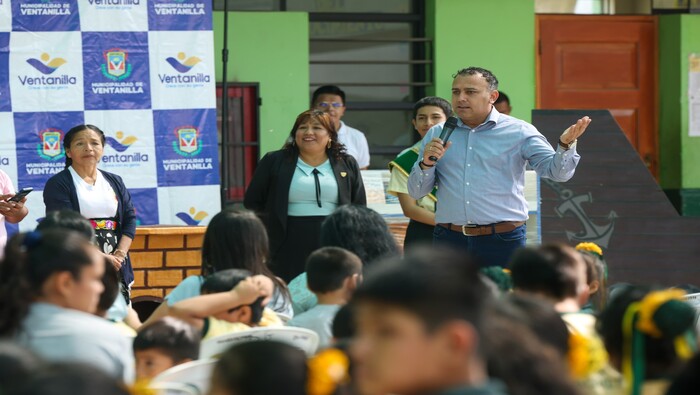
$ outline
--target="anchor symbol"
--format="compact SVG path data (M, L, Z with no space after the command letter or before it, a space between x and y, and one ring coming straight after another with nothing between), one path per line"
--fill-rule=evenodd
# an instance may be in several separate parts
M574 196L571 190L562 188L559 184L550 180L542 179L546 184L558 193L559 197L564 201L555 208L555 212L562 219L568 212L574 215L580 222L583 227L583 231L579 232L565 231L569 241L584 242L593 242L604 248L607 248L614 229L615 221L618 216L615 211L611 211L606 218L611 221L606 225L597 225L591 221L587 214L582 206L583 203L593 203L592 193L590 193Z

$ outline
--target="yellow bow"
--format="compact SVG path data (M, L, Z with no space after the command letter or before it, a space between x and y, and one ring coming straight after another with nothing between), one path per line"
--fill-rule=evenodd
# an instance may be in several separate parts
M329 348L319 353L308 361L308 368L307 391L308 395L330 395L334 393L338 385L345 383L349 381L349 358L341 351L334 348Z
M678 300L682 301L685 294L683 290L671 288L666 290L651 292L639 302L639 311L637 324L636 326L639 331L653 337L658 338L662 337L662 333L659 329L654 321L654 315L660 306L671 300Z

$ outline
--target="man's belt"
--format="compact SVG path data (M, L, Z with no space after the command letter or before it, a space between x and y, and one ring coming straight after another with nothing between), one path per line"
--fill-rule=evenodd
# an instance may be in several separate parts
M436 225L453 231L459 232L466 236L481 236L504 233L512 231L526 223L523 221L516 222L502 222L485 225L460 225L445 223L439 223Z

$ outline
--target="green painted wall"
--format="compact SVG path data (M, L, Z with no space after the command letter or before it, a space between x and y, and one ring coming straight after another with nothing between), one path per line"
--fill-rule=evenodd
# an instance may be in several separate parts
M685 216L700 216L700 137L689 137L688 84L688 56L692 53L700 53L700 15L665 15L659 17L659 77L660 117L659 128L661 185L676 203L680 212Z
M459 69L470 66L479 66L490 70L499 78L500 89L508 94L513 110L511 115L529 121L531 117L531 111L535 106L535 23L534 0L430 0L427 6L429 10L428 15L434 15L434 19L427 23L427 33L434 41L435 95L450 99L451 92L452 75Z
M535 29L534 0L502 0L496 1L470 0L427 0L427 36L434 38L435 86L428 89L428 93L449 98L453 74L460 68L472 65L484 67L494 72L499 79L501 88L511 97L514 116L527 120L531 118L531 111L535 106ZM260 109L261 154L279 148L283 143L297 115L309 107L309 49L308 14L296 12L229 12L229 54L228 81L259 82L262 102ZM214 26L217 82L222 78L221 56L223 24L223 12L214 12ZM498 14L498 24L493 22ZM505 30L497 26L509 26Z
M692 53L696 53L700 54L700 15L681 15L681 24L680 56L681 84L680 92L681 96L680 106L681 112L681 144L682 188L700 188L700 137L688 137L688 118L689 114L688 103L688 55Z
M659 63L659 93L660 97L659 104L659 158L661 166L659 168L660 183L663 189L679 189L681 185L681 155L680 157L681 125L680 99L681 95L681 71L679 66L681 33L680 24L680 15L666 15L659 17L658 33Z
M297 12L230 12L228 37L229 45L228 81L243 82L259 82L262 101L260 109L260 130L261 156L268 151L279 149L285 141L297 115L309 108L309 51L308 14ZM215 53L217 57L216 70L217 81L222 81L221 50L223 46L223 12L214 12Z
M431 38L435 43L435 22L436 8L435 4L437 0L425 0L425 38ZM426 87L426 96L433 96L437 95L434 83L433 85ZM433 73L434 69L434 64L427 66L426 71L427 75L436 75ZM435 57L434 45L433 43L433 57ZM445 96L446 100L450 97Z

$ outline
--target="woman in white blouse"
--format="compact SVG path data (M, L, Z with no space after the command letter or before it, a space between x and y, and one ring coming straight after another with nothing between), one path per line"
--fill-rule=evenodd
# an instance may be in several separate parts
M122 295L129 301L129 289L134 277L128 253L132 241L135 236L136 218L130 195L122 180L118 175L103 171L97 168L103 155L106 135L97 127L92 125L78 125L69 130L64 137L63 142L66 158L66 169L50 178L45 186L43 195L47 213L52 211L66 209L77 211L90 220L96 233L97 245L112 265L119 270L123 286Z

